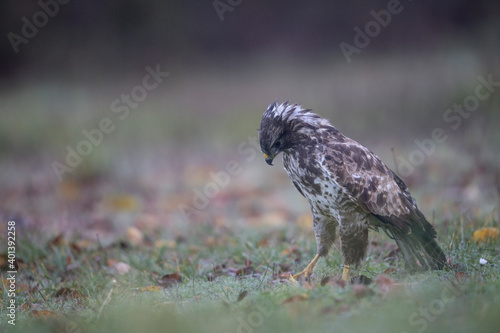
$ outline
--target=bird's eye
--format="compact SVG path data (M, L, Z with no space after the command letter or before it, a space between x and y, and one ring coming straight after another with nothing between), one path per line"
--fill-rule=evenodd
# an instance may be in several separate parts
M272 148L277 149L279 149L281 145L281 140L278 140L274 142L272 146Z

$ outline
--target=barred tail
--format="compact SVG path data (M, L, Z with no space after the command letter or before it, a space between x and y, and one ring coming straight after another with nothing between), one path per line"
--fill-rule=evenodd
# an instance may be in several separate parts
M402 252L406 262L412 269L437 270L443 269L446 265L446 256L435 240L436 236L436 232L433 226L424 218L418 223L413 223L409 233L394 233L395 239Z
M388 236L395 240L403 255L407 266L412 270L440 270L447 266L446 257L442 250L439 246L436 241L437 234L435 228L427 221L422 213L417 210L417 214L411 220L404 223L405 229L397 227L397 225L403 225L402 220L398 219L396 220L385 217L377 216L383 223L382 227Z

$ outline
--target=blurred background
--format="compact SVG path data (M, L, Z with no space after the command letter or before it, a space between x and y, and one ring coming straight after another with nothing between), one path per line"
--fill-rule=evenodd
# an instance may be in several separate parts
M330 119L338 129L371 149L407 182L423 211L439 223L456 218L460 214L498 219L500 143L499 122L500 78L500 2L492 0L468 1L262 1L115 1L20 0L0 2L1 47L0 52L0 214L3 219L15 219L20 226L50 234L64 231L95 234L94 228L111 233L133 224L141 228L171 227L166 232L186 233L191 223L207 223L215 226L309 224L307 202L294 190L279 162L272 169L265 164L255 143L262 113L275 100L299 103ZM433 140L433 130L441 128L439 140ZM453 106L466 104L461 112Z

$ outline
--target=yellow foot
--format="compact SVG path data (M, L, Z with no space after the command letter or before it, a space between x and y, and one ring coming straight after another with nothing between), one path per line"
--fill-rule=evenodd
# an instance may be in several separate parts
M306 268L304 270L297 274L292 276L291 274L290 279L290 281L295 282L303 275L305 275L306 278L310 277L312 274L313 269L320 257L317 253L316 255Z
M342 280L346 281L346 283L349 275L350 266L348 265L344 265L342 277Z

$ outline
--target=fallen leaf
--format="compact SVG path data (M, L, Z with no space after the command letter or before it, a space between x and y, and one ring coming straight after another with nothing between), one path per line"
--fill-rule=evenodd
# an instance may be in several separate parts
M228 269L228 274L231 276L244 276L252 274L254 271L253 267L243 267L236 269L231 267L229 268Z
M282 302L281 304L287 304L301 301L305 301L309 299L308 298L307 294L303 294L301 295L295 295L290 297Z
M265 247L269 245L269 241L268 238L262 238L258 243L258 247Z
M212 247L216 245L216 239L213 237L209 236L207 237L206 237L204 241L204 245L207 247Z
M300 252L298 248L295 246L293 245L288 248L283 250L281 253L282 256L288 256L293 254L299 256L300 256Z
M379 290L383 292L384 293L386 293L394 288L394 280L389 277L389 276L381 274L382 275L378 275L375 282Z
M143 244L144 240L144 234L137 228L133 226L131 226L127 228L127 230L125 236L128 242L133 246L138 246Z
M80 239L70 244L70 247L75 251L78 253L80 253L85 250L89 250L91 247L96 245L95 242L85 239Z
M55 292L53 296L54 297L60 299L66 300L69 299L77 301L79 304L87 300L87 297L78 291L64 287Z
M470 276L470 275L464 272L455 272L455 278L458 280L464 280L469 278Z
M341 279L337 279L335 282L335 284L342 288L343 290L346 286L346 281L345 281Z
M169 240L159 239L161 240L156 240L154 243L155 248L159 248L157 249L164 247L170 249L176 249L177 245L177 242L174 240Z
M62 233L59 233L59 234L50 241L49 241L48 245L52 247L53 246L55 247L59 246L63 246L67 244L68 243L66 239L65 238Z
M144 292L159 292L164 289L161 286L157 285L151 285L149 286L143 287L139 289L139 291Z
M115 211L136 211L139 205L138 201L134 196L130 195L115 195L109 197L105 199L105 206L109 209Z
M239 302L245 298L248 295L248 291L242 291L238 296L237 302Z
M195 245L190 245L188 248L191 254L194 254L202 251L203 249Z
M392 250L384 257L384 261L391 263L395 261L397 258L398 254L400 251L400 249L398 248L393 250Z
M160 221L157 216L156 216L152 214L140 214L136 219L134 224L140 229L142 230L153 232L159 228L161 226Z
M64 181L58 184L57 191L58 196L64 199L69 200L75 200L79 198L80 194L80 187L78 183L73 181Z
M158 284L163 287L165 287L167 288L172 286L177 283L181 283L182 282L182 278L176 271L175 273L169 274L167 274L163 276L158 280Z
M395 268L390 267L388 268L384 271L384 274L391 274L397 271Z
M331 279L331 278L327 276L328 277L324 277L321 281L320 284L321 286L325 286Z
M494 228L490 227L491 228L484 228L477 230L473 233L472 240L476 241L477 243L494 241L498 239L499 237L500 232L498 228Z
M32 310L29 315L31 317L46 319L47 318L55 318L60 316L60 314L54 311L44 310Z

